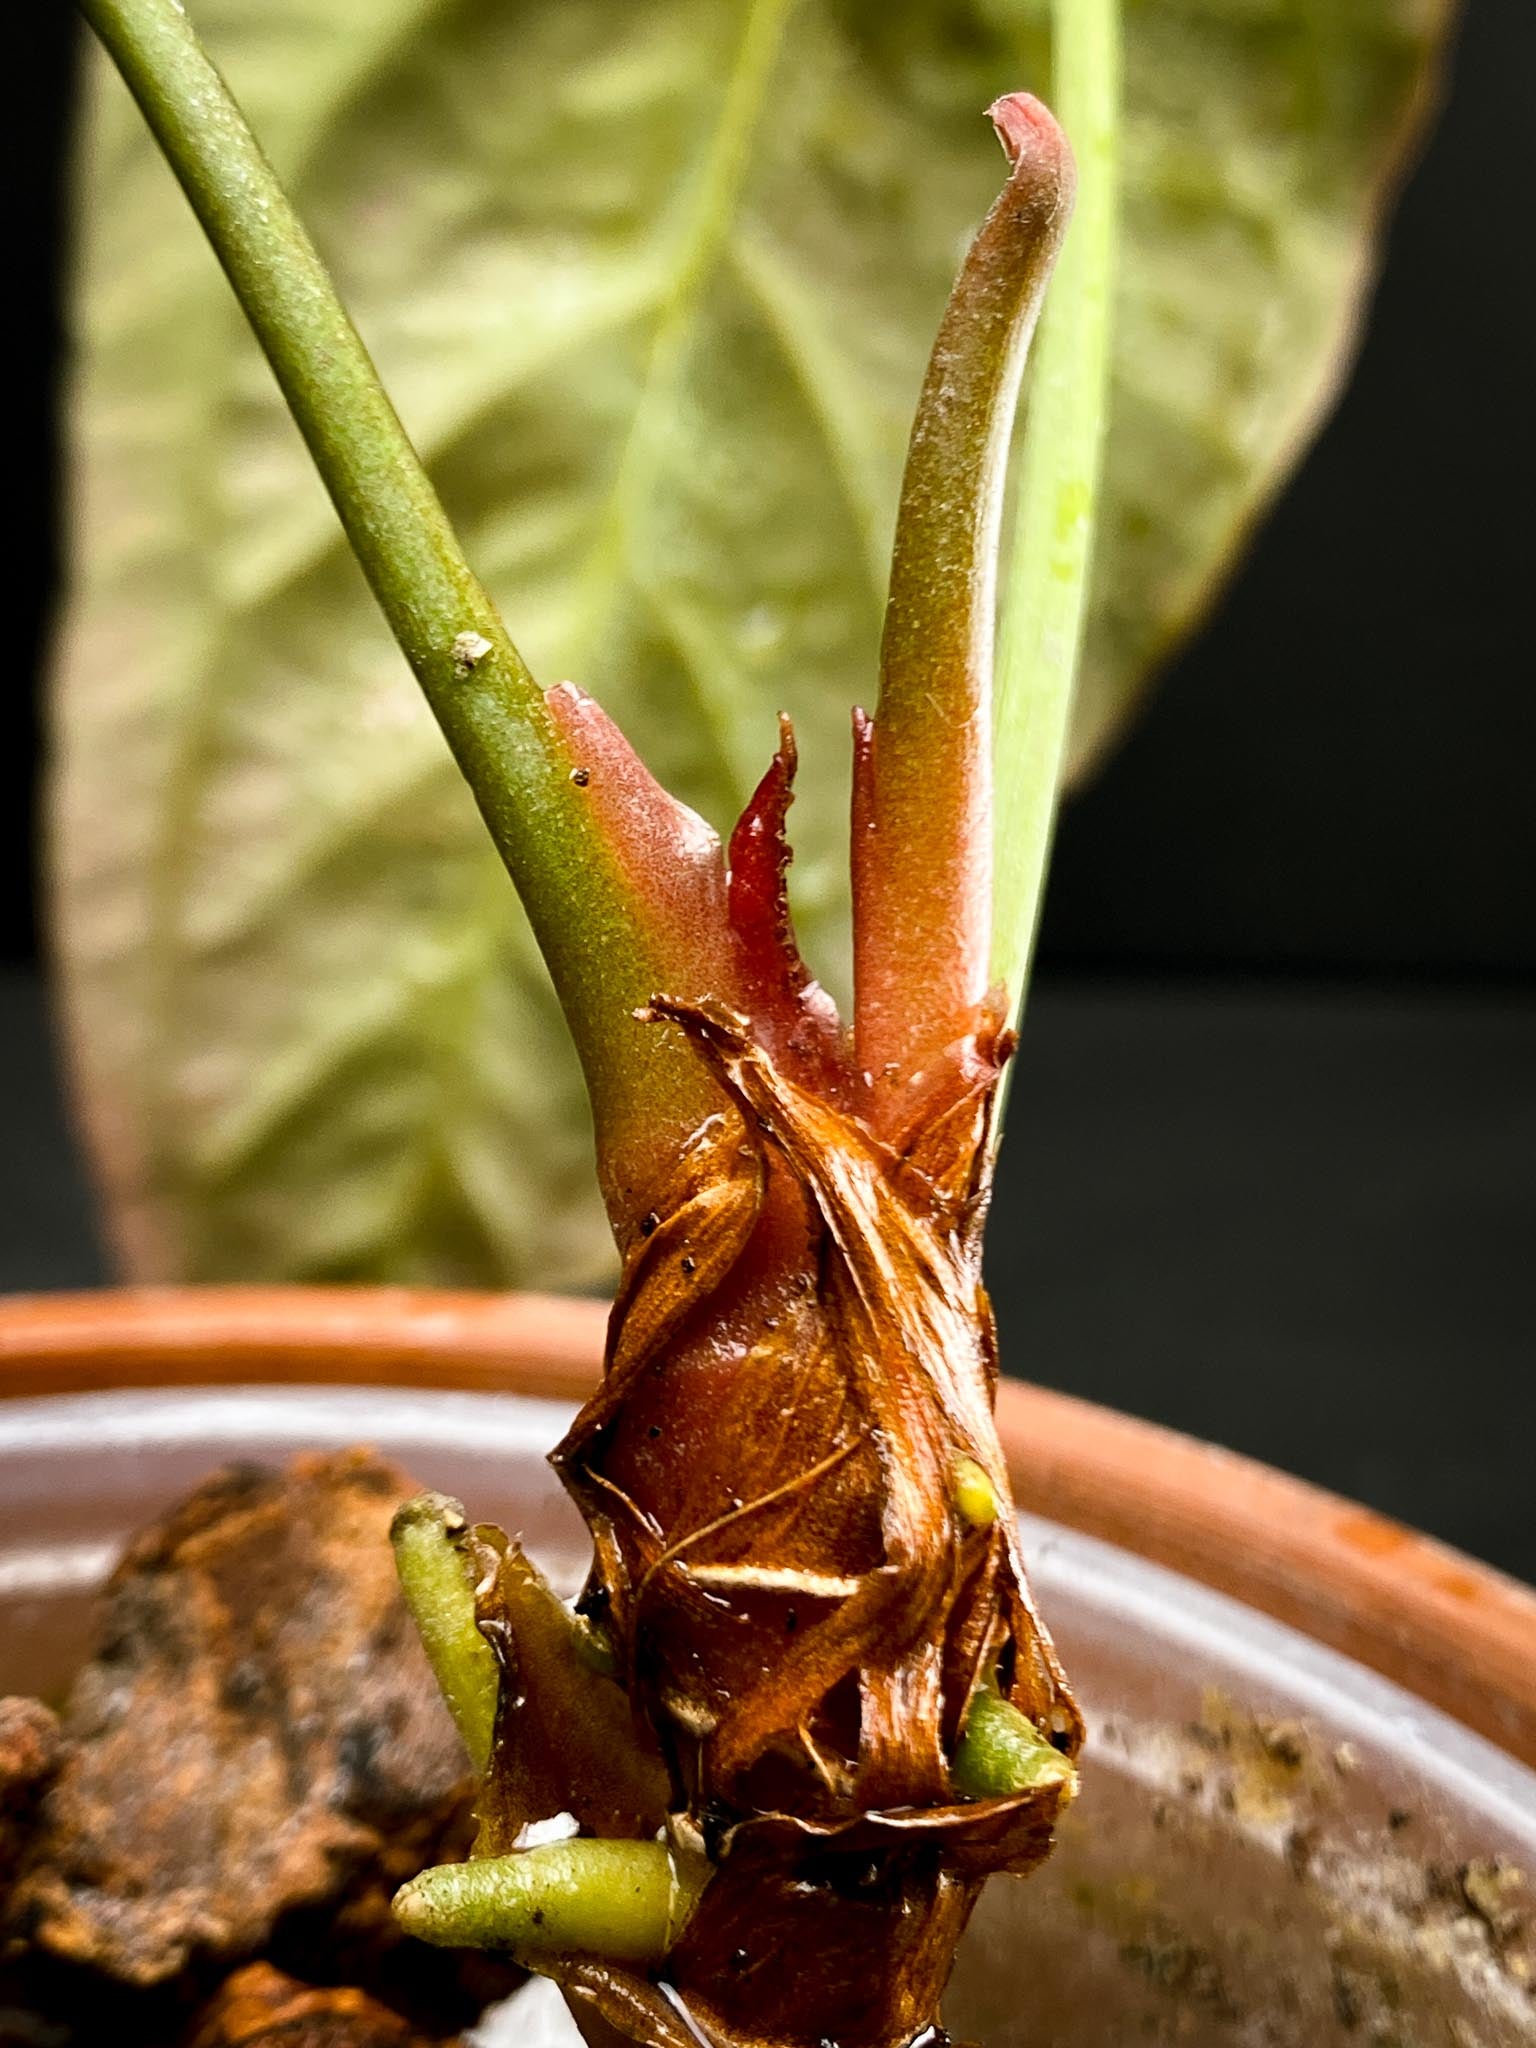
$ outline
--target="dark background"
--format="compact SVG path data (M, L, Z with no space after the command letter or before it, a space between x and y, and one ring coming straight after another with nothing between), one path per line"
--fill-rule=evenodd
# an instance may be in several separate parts
M991 1240L990 1270L1010 1368L1271 1459L1536 1579L1536 561L1531 510L1536 329L1530 164L1536 13L1529 0L1472 0L1443 120L1399 211L1363 356L1346 398L1202 639L1176 666L1132 739L1064 818ZM60 355L57 278L73 24L65 7L7 19L21 169L9 228L10 325L23 354L10 431L16 679L0 705L5 887L0 893L0 1033L6 1137L0 1141L0 1290L88 1284L105 1278L47 1047L29 875L38 664L53 568L54 379Z

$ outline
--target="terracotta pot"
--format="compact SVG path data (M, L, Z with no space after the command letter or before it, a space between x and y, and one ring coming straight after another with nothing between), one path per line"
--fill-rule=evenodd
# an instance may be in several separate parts
M1449 1549L1356 1506L1244 1458L1044 1389L1009 1380L1000 1390L999 1424L1022 1508L1114 1544L1228 1594L1396 1682L1536 1766L1536 1593ZM500 1392L580 1400L600 1373L605 1311L600 1303L566 1298L376 1289L234 1287L130 1290L0 1300L0 1397L159 1386L193 1387L258 1383L367 1385Z

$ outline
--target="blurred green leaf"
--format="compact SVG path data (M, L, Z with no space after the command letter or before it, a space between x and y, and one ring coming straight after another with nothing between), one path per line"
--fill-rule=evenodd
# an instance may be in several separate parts
M809 952L835 987L843 981L848 706L872 695L888 540L913 399L955 263L1001 172L980 111L1001 90L1050 83L1042 0L199 0L196 19L295 194L478 566L540 678L591 687L671 788L724 827L773 747L773 713L789 709L802 739L796 903ZM560 1285L599 1281L608 1266L578 1073L520 912L416 688L386 635L231 299L133 108L97 63L84 149L73 437L75 574L60 658L53 844L64 998L83 1110L125 1264L139 1277L344 1277ZM1075 759L1102 747L1153 663L1184 630L1331 393L1352 334L1381 200L1425 102L1449 0L1127 0L1124 243L1108 477Z

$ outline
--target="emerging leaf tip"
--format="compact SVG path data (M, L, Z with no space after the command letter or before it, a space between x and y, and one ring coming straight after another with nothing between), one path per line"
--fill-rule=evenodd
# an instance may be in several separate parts
M986 111L1012 168L1016 167L1027 153L1046 162L1062 158L1066 152L1065 138L1058 124L1046 106L1031 93L1017 92L997 98Z

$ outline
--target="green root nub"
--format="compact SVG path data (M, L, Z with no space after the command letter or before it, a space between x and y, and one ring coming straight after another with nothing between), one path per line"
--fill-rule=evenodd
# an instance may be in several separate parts
M394 1916L405 1932L433 1945L499 1949L511 1952L531 1968L544 1956L583 1954L641 1966L659 1962L676 1942L701 1890L708 1866L680 1857L662 1843L577 1838L496 1857L427 1869L396 1893Z
M438 1493L426 1493L404 1504L395 1515L390 1532L402 1591L437 1681L452 1714L476 1773L483 1776L491 1757L500 1675L494 1654L477 1627L474 1590L458 1540L467 1525L461 1504Z
M953 1758L951 1772L957 1791L970 1800L1006 1797L1033 1788L1057 1785L1064 1787L1069 1798L1076 1787L1076 1772L1069 1759L1056 1750L1028 1717L994 1691L983 1688L972 1699L963 1735Z
M953 1502L962 1519L972 1528L983 1529L991 1526L999 1516L1000 1506L997 1494L989 1475L976 1459L962 1455L955 1462L952 1474Z

